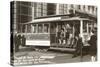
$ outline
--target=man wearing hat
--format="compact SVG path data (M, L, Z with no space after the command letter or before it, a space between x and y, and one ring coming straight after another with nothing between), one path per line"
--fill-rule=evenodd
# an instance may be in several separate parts
M91 60L94 61L96 60L97 50L97 29L95 27L92 31L93 35L91 37L89 41L90 46L90 50Z

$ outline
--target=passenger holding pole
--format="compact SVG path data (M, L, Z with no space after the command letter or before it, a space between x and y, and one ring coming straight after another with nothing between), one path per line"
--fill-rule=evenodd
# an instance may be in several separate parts
M65 43L65 33L63 28L62 27L60 35L61 43L59 44L64 45Z
M78 34L76 35L75 36L77 40L77 43L76 43L74 55L73 54L72 58L76 57L80 55L82 55L82 51L81 53L83 45L81 36Z

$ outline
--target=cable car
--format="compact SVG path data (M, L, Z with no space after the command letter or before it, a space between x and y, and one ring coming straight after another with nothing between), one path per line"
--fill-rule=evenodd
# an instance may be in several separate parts
M89 46L89 44L87 42L92 34L91 35L91 30L95 27L96 27L95 25L97 24L96 21L88 19L90 18L79 17L81 16L76 16L60 15L51 15L53 16L49 16L36 18L33 20L27 23L20 24L22 25L23 28L24 26L24 33L20 33L24 35L25 35L26 39L26 45L29 46L34 46L36 48L52 48L50 49L57 48L55 49L64 48L62 49L69 48L73 49L76 47L74 46L75 44L73 46L71 45L72 39L75 35L75 33L80 35L82 37L82 41L84 45L82 46ZM68 37L66 37L66 33L65 35L64 44L61 44L59 40L59 31L63 28L65 33L67 32L69 33Z

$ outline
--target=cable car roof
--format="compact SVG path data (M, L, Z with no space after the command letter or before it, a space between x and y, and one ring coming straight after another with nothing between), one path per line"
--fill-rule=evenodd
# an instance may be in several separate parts
M48 18L36 19L26 23L20 23L22 24L26 24L37 23L41 23L48 22L46 23L50 22L49 23L53 22L62 21L78 21L82 20L93 21L87 18L74 17L69 17L63 16L61 17L52 17Z
M90 19L77 17L71 17L73 18L61 19L63 21L72 21L76 20L80 21L81 20L85 20L90 21Z

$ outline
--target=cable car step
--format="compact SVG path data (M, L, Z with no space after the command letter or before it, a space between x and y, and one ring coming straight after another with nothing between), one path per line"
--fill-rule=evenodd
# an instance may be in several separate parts
M64 51L74 52L75 50L75 48L65 48L53 47L48 48L51 50L55 50Z

